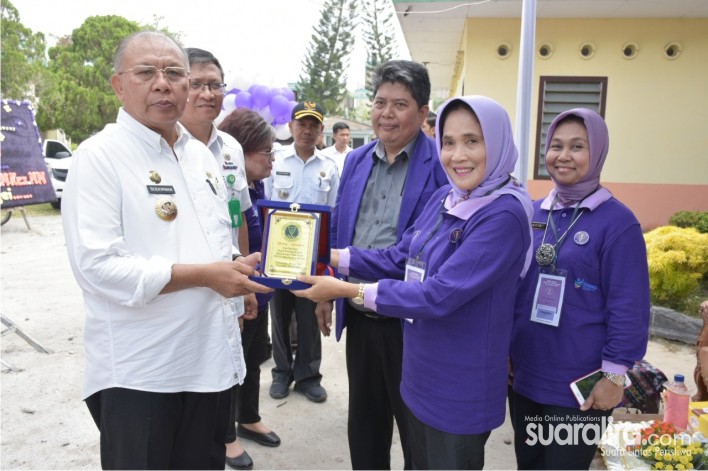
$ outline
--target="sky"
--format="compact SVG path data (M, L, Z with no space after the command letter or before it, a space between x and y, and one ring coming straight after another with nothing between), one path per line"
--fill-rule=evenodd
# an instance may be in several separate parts
M185 47L197 47L211 51L221 62L225 72L227 84L247 82L281 88L297 81L302 71L302 62L325 0L210 0L202 1L147 0L10 0L19 12L20 22L34 32L43 32L49 46L54 46L56 38L68 35L83 24L85 19L92 16L117 15L139 23L153 24L157 17L161 26L181 35L180 39ZM366 55L364 43L359 38L349 59L348 88L352 90L363 87ZM399 38L399 56L406 59L410 57L398 24L394 20Z

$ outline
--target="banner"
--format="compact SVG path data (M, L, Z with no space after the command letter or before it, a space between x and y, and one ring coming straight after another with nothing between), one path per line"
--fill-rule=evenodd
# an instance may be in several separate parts
M2 173L2 182L0 190L0 198L3 208L8 208L56 201L55 193L48 174L42 151L41 141L35 120L32 106L30 102L3 99L1 109L0 162Z

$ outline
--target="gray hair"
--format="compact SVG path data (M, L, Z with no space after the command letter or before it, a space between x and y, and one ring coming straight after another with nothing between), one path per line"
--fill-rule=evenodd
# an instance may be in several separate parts
M219 70L221 77L222 83L224 79L224 72L222 67L218 59L210 52L206 50L198 48L190 48L192 47L186 49L188 56L190 68L196 64L205 64L207 65L212 64L216 66Z
M372 83L375 94L383 83L399 83L405 86L415 100L419 108L429 103L431 90L431 86L428 72L425 66L417 62L405 60L392 60L379 65L375 70Z

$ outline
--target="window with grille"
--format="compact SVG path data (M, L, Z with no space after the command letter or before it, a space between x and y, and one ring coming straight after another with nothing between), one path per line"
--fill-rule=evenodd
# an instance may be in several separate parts
M535 160L534 173L534 179L549 179L545 166L545 144L548 129L553 119L563 111L574 108L587 108L597 112L604 117L607 91L607 77L579 77L557 76L541 76L540 81Z

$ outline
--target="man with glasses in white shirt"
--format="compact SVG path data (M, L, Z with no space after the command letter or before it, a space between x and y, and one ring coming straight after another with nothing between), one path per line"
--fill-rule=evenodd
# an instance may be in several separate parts
M231 135L216 128L214 121L221 111L225 90L223 69L219 61L211 52L197 48L187 48L190 66L190 85L189 100L180 121L191 135L203 143L209 148L221 169L223 180L227 185L228 205L232 228L232 239L238 251L244 254L249 253L248 234L245 212L252 207L246 178L244 154L241 144ZM233 387L231 394L231 412L226 439L226 464L234 469L245 470L253 468L253 460L243 447L238 437L240 432L266 446L280 446L280 438L260 421L253 423L245 423L237 413L240 401L238 387L241 395L258 395L257 375L255 384L249 374L258 367L261 359L253 347L253 328L245 328L243 320L254 320L258 312L258 303L254 295L250 294L243 298L235 298L242 333L242 343L247 369L247 373L244 383ZM236 421L240 422L238 429L234 426Z
M189 84L187 52L173 39L161 33L143 31L125 38L117 48L111 85L122 104L117 120L79 146L65 189L62 216L70 264L83 294L86 313L85 334L86 365L83 397L100 432L101 465L105 469L224 469L224 454L214 456L214 437L225 437L231 386L243 381L245 370L234 297L270 290L248 279L259 259L258 254L234 261L226 188L218 166L208 149L190 136L178 122L187 103Z

